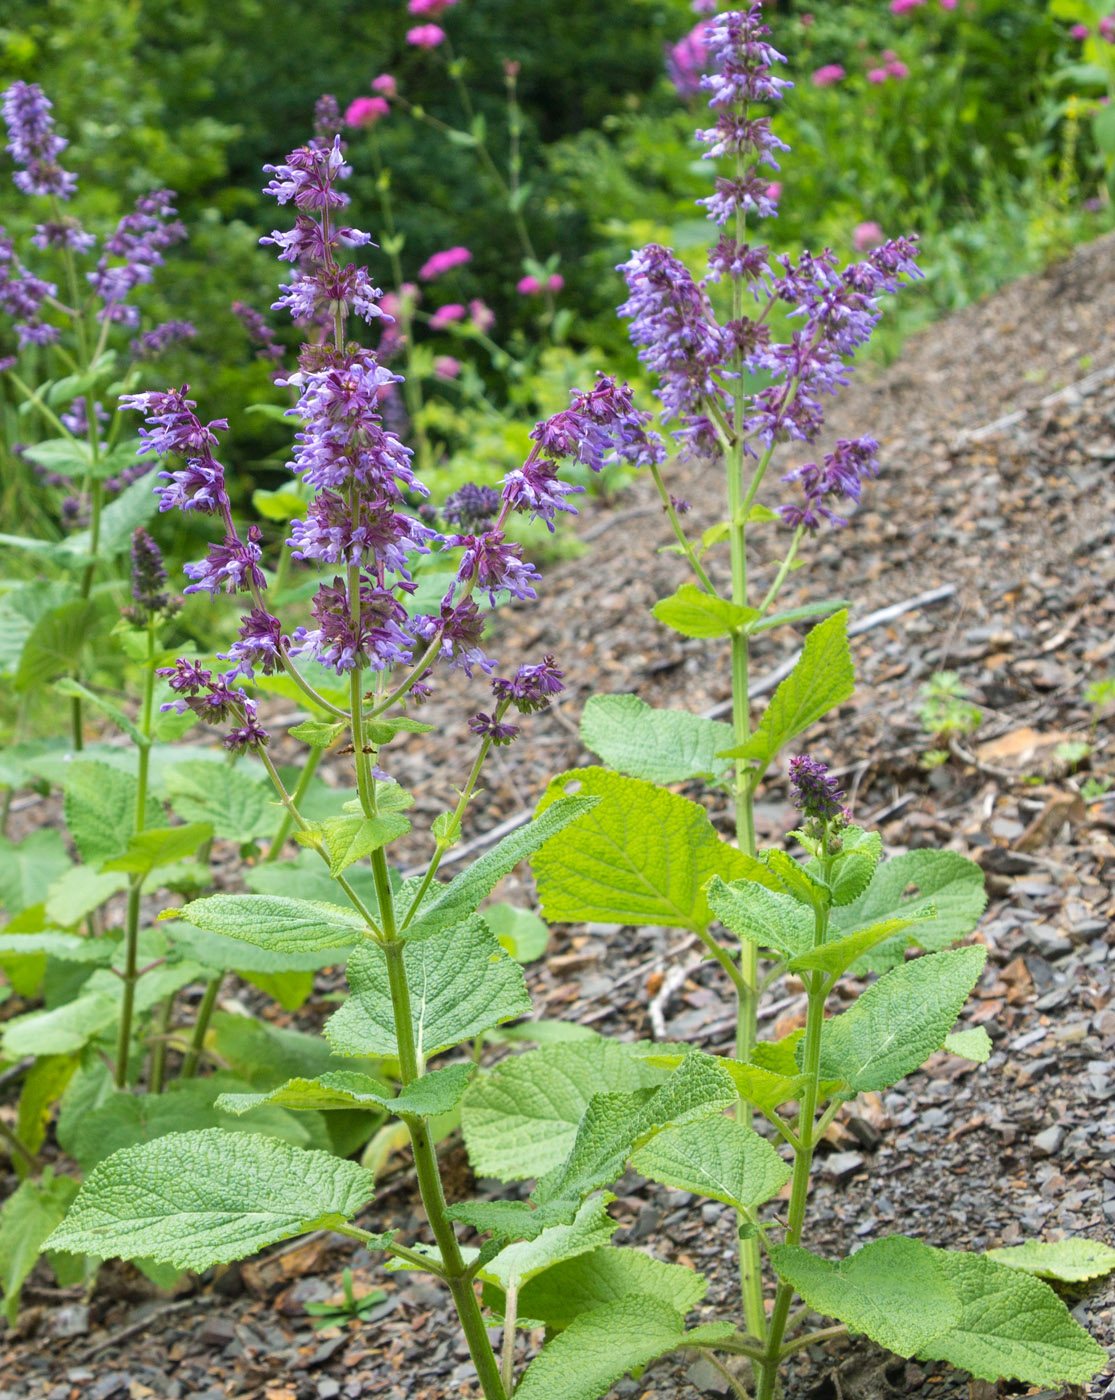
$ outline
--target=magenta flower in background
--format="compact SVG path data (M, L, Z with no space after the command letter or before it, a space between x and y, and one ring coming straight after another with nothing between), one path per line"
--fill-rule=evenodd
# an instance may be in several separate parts
M704 40L707 24L701 21L688 34L675 44L665 46L665 60L667 73L679 96L686 99L694 97L700 92L700 80L707 61L707 50Z
M917 7L925 3L925 0L891 0L890 9L892 14L900 15Z
M433 366L435 375L439 378L450 380L457 378L461 372L462 366L460 361L453 356L444 355L435 358Z
M887 63L886 68L887 74L899 80L903 80L909 76L909 70L906 64L897 59L892 59Z
M1070 36L1074 39L1080 41L1086 40L1090 36L1090 31L1087 25L1081 24L1074 24L1070 30Z
M889 75L886 68L876 67L868 71L866 75L868 82L877 85L885 84Z
M522 295L535 295L540 294L545 290L556 292L561 290L564 286L564 279L559 273L549 275L545 287L535 276L527 275L520 279L516 286L516 290Z
M853 231L853 244L857 251L865 251L882 245L885 241L885 236L879 224L874 221L867 221L857 225Z
M845 70L840 64L828 64L816 69L812 76L812 83L819 88L825 88L839 83L847 75Z
M1109 43L1115 44L1115 14L1106 16L1099 21L1098 32L1100 37Z
M495 314L486 304L483 300L477 298L470 301L468 307L470 323L478 332L485 333L495 325Z
M420 280L429 281L471 261L472 255L470 250L462 246L457 246L434 253L421 267L418 274Z
M957 6L957 0L939 0L940 7L944 10L954 10Z
M428 24L415 27L407 31L405 37L408 44L428 51L434 49L444 42L446 36L445 31L435 24Z
M460 303L450 303L438 308L430 317L429 324L431 330L440 330L451 323L464 319L467 309Z
M459 0L408 0L407 9L409 13L415 16L436 19L449 8L456 4Z
M381 118L389 114L390 108L386 99L378 97L359 97L353 100L345 111L344 120L347 125L354 128L371 127Z
M385 73L376 77L370 85L372 91L388 98L396 96L398 91L397 81L393 75Z

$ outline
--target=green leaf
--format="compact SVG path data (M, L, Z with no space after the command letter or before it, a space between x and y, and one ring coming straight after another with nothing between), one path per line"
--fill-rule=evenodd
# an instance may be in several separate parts
M89 473L92 463L92 451L88 442L74 438L54 438L23 448L21 454L40 467L67 477L84 476Z
M795 1245L778 1245L770 1248L771 1261L780 1278L793 1286L811 1309L846 1323L852 1332L863 1334L899 1355L910 1357L937 1336L956 1326L962 1310L947 1271L936 1257L942 1253L906 1237L892 1236L871 1242L839 1264L832 1264Z
M314 975L312 971L252 972L237 970L251 985L256 987L286 1011L298 1011L312 995L314 984Z
M76 668L94 627L96 608L90 599L78 599L48 610L37 620L23 647L14 680L15 690L25 692L40 688L66 671Z
M47 828L41 828L30 833L17 845L0 836L0 904L10 916L42 902L51 886L71 865L59 831Z
M727 885L718 877L712 880L707 891L708 904L724 926L742 940L773 950L786 957L793 957L812 947L814 933L815 915L788 894L776 894L747 878Z
M107 1257L150 1258L195 1271L243 1258L270 1244L314 1229L334 1227L360 1210L373 1197L373 1176L357 1165L322 1152L307 1152L256 1134L229 1135L219 1128L190 1133L175 1133L124 1150L98 1165L83 1185L67 1217L48 1242L50 1247Z
M154 469L127 487L102 511L98 545L95 557L104 560L109 559L129 548L135 527L148 523L157 510L158 502L155 492L156 473ZM92 539L89 529L69 536L64 545L76 564L86 562L91 556Z
M607 1206L615 1198L608 1193L600 1193L585 1201L570 1222L546 1228L534 1238L512 1244L502 1250L482 1268L480 1276L507 1289L513 1280L524 1283L559 1263L585 1254L607 1245L619 1224L607 1215ZM523 1316L535 1316L524 1311Z
M64 961L82 963L102 963L107 965L111 960L114 945L106 939L48 930L37 933L12 933L6 929L0 932L0 955L14 954L18 956L41 954Z
M506 954L481 917L475 916L439 934L407 938L403 956L409 984L418 1053L425 1058L473 1037L495 1025L528 1013L532 1007L520 966ZM327 1022L325 1034L336 1051L352 1055L395 1055L398 1049L386 953L378 946L365 943L355 950L347 969L352 995Z
M838 978L860 957L881 942L896 935L916 921L911 919L895 918L886 920L850 932L835 940L791 958L788 964L789 970L796 972L801 971L819 970Z
M465 1201L451 1206L447 1213L449 1218L466 1224L478 1232L491 1234L494 1241L533 1240L554 1225L569 1225L569 1213L563 1204L535 1208L528 1201ZM599 1199L606 1204L615 1198L608 1193L602 1193ZM582 1211L589 1209L590 1202L581 1207ZM618 1228L617 1222L612 1222L612 1228Z
M703 888L715 874L728 880L747 873L754 862L719 838L703 806L645 782L593 767L569 771L552 781L539 807L542 811L572 783L579 783L581 793L602 800L568 827L536 857L532 863L544 917L551 922L591 921L704 929L713 918Z
M960 1319L921 1348L918 1358L945 1361L983 1380L1016 1379L1031 1385L1087 1384L1108 1360L1106 1351L1073 1319L1063 1301L1041 1280L982 1255L933 1250L960 1299Z
M255 978L280 978L287 975L308 975L321 968L340 965L347 961L351 948L361 939L357 930L349 929L350 942L339 947L333 944L304 951L287 950L285 946L275 948L263 947L209 930L204 930L187 923L175 923L167 926L167 932L174 944L196 961L215 971L232 970L255 982Z
M387 1108L392 1114L427 1118L450 1111L459 1103L475 1067L467 1062L426 1073L397 1094L388 1086L368 1076L348 1071L335 1071L313 1079L295 1078L263 1094L223 1094L217 1101L217 1107L234 1114L246 1113L264 1103L297 1110L332 1110L354 1108Z
M830 911L830 936L894 917L913 918L920 920L912 938L927 951L938 951L973 931L987 903L983 872L978 865L954 852L939 850L912 850L880 864L868 889L851 903ZM882 970L901 962L910 937L896 936L893 942L885 941L865 956L862 966L871 970ZM914 886L917 893L906 894Z
M736 604L708 593L691 583L681 585L675 593L653 605L652 615L661 623L690 638L714 638L727 636L759 616L758 610Z
M663 1073L638 1061L615 1042L599 1039L545 1046L505 1060L479 1075L467 1091L462 1102L462 1129L474 1173L507 1181L541 1176L561 1164L576 1140L577 1129L593 1095L613 1090L630 1092L663 1081Z
M132 836L123 855L104 863L103 870L119 870L147 875L153 870L162 866L170 865L195 853L199 847L213 835L213 827L208 823L193 823L180 826L147 830Z
M84 861L95 867L124 852L134 831L138 787L135 777L98 761L78 758L69 765L66 777L63 810L67 826Z
M661 1132L631 1157L631 1166L642 1175L666 1185L717 1200L745 1211L774 1197L790 1178L791 1170L770 1144L748 1127L722 1116L705 1118Z
M593 1096L578 1127L576 1138L565 1161L541 1180L532 1196L541 1204L558 1200L579 1201L592 1191L618 1180L633 1152L666 1129L720 1113L737 1100L733 1082L717 1057L691 1052L658 1089L630 1094L611 1092Z
M201 929L224 935L276 953L303 953L350 946L360 940L366 928L363 920L352 910L331 904L272 895L216 895L188 903L180 910L168 911L171 916L183 919Z
M1031 1239L1021 1246L991 1249L986 1252L988 1257L997 1263L1042 1278L1071 1283L1082 1282L1109 1274L1115 1269L1115 1249L1100 1241L1084 1237L1074 1237L1048 1243Z
M330 875L335 878L356 861L362 859L410 830L410 821L397 813L369 818L359 815L328 818L320 824L320 833L324 838L328 851Z
M748 630L754 633L828 614L850 607L850 601L832 599L805 605L765 616L759 621L754 623Z
M436 887L406 929L407 937L415 937L449 927L460 922L476 911L482 901L515 866L541 849L558 833L596 805L597 799L590 797L576 797L552 802L527 825L509 834L446 885Z
M390 718L382 718L370 721L365 726L365 734L367 742L378 747L386 745L400 733L422 734L432 732L436 726L404 715Z
M176 814L186 822L210 824L216 837L246 843L256 836L272 834L279 819L272 787L239 769L203 761L191 761L176 765L167 775L165 787L167 797Z
M520 1291L518 1302L520 1316L539 1320L557 1331L569 1327L577 1316L636 1295L670 1300L671 1305L683 1315L697 1305L707 1290L707 1280L691 1268L659 1261L636 1249L603 1246L576 1258L558 1263L525 1284Z
M485 907L481 914L490 929L498 938L502 947L518 962L524 964L538 959L545 953L549 940L549 929L545 922L531 910L517 908L505 903L497 903Z
M302 722L288 731L291 736L315 748L329 748L347 729L346 722L331 723L314 719Z
M952 1054L979 1064L987 1063L992 1050L992 1042L984 1026L978 1026L951 1033L945 1036L942 1048Z
M809 870L801 865L783 850L775 848L760 851L762 862L775 879L780 890L791 895L796 901L811 910L828 907L832 901L828 888L813 877Z
M888 972L865 991L849 1010L824 1022L821 1039L820 1071L822 1078L842 1080L855 1092L886 1089L922 1064L940 1046L952 1028L967 997L978 980L986 960L986 950L982 945L925 955Z
M878 863L878 854L861 849L854 849L841 853L834 863L828 883L834 906L845 906L857 899L869 886Z
M732 726L701 718L684 711L653 708L633 695L614 695L593 695L586 703L580 723L581 741L609 767L630 777L664 785L700 778L714 782L726 773L731 764L716 754L733 742Z
M62 1220L77 1191L77 1183L67 1176L54 1177L50 1168L46 1168L41 1182L24 1181L0 1209L0 1283L4 1296L4 1312L10 1326L15 1326L21 1287L37 1260L49 1235Z
M847 610L842 610L811 630L805 639L802 654L792 672L777 687L756 731L746 743L725 752L721 756L755 759L762 772L783 746L853 694L854 673L847 637Z
M683 1316L668 1303L652 1296L633 1296L580 1315L532 1360L515 1391L516 1400L599 1400L623 1374L643 1366L684 1343Z
M1092 119L1093 132L1097 146L1102 153L1109 159L1115 155L1115 115L1110 106L1103 106L1094 113Z
M17 1129L20 1139L33 1153L37 1153L45 1138L52 1106L63 1094L78 1065L76 1057L64 1055L47 1055L37 1059L25 1076L19 1101Z
M103 696L99 695L70 677L64 677L54 683L53 689L58 694L68 697L79 697L111 718L118 728L128 735L139 748L148 748L151 742L121 708Z
M36 580L18 585L11 585L0 599L0 674L11 676L17 671L23 650L36 624L46 613L60 605L74 599L76 588L68 583ZM11 537L0 536L0 544L11 544Z
M128 882L126 876L116 873L100 873L82 864L68 870L52 883L47 893L45 909L47 918L54 924L66 928L72 927L103 904L112 895L126 888Z

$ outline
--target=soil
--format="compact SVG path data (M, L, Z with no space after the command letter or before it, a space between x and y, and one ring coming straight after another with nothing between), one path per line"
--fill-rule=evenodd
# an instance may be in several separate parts
M833 436L874 432L884 468L848 531L823 537L785 604L831 595L854 599L853 619L947 585L951 596L863 632L853 645L859 682L854 700L811 732L808 748L843 773L858 821L880 826L888 852L944 844L980 861L991 904L975 936L989 947L989 967L964 1016L990 1033L995 1053L982 1068L943 1054L888 1093L863 1097L831 1127L812 1200L809 1245L833 1256L884 1233L908 1233L935 1245L974 1249L1078 1233L1115 1243L1115 794L1083 783L1111 775L1114 704L1094 713L1082 692L1115 666L1115 237L922 332L893 367L854 383L831 414ZM320 1235L184 1286L179 1296L155 1295L129 1267L105 1266L91 1299L33 1276L17 1327L5 1334L0 1400L211 1400L234 1395L260 1400L421 1400L477 1394L442 1292L428 1280L384 1271L342 1236ZM499 625L495 654L517 660L552 651L567 675L563 703L529 720L529 739L499 753L470 816L472 839L530 808L552 773L589 761L577 738L577 716L589 693L633 691L652 704L708 711L728 698L727 661L720 646L681 640L649 619L649 608L684 577L650 482L638 479L615 505L588 501L579 524L584 552L547 570L539 606L512 610ZM583 1021L608 1034L684 1038L715 1052L730 1048L730 1005L716 971L674 930L555 927L548 957L528 970L538 1014ZM734 1223L727 1209L628 1177L617 1189L618 1240L697 1266L711 1281L701 1320L728 1315L734 1291ZM948 1369L897 1360L861 1341L842 1339L799 1353L785 1384L794 1400L877 1400L963 1396L970 1383ZM919 686L940 669L957 671L983 721L932 769L921 761L933 741L918 722ZM391 750L391 771L432 815L462 776L455 742L430 736ZM722 1390L723 1380L702 1361L658 1364L613 1388L615 1396L685 1399ZM338 1294L342 1268L353 1268L357 1293L383 1286L387 1295L364 1324L314 1333L303 1304ZM364 1225L424 1232L412 1174L404 1162L386 1178ZM1102 1281L1065 1293L1074 1313L1104 1345L1115 1348L1115 1283ZM693 470L670 483L700 528L716 519L720 481ZM792 984L771 987L762 1010L765 1035L786 1035L804 1016ZM761 838L776 841L794 821L778 776L766 785L758 812ZM434 723L482 705L479 685L450 690L428 707ZM447 1146L450 1193L497 1193L497 1183L473 1182L462 1149ZM755 673L762 677L793 651L796 639L778 630L756 647ZM319 1025L336 979L325 973L300 1023ZM532 897L525 869L504 886L517 903ZM1115 1397L1115 1362L1089 1395ZM49 803L22 814L29 824L50 819ZM1091 748L1083 759L1062 746L1076 740ZM987 1400L995 1388L972 1383L974 1400ZM770 576L760 540L756 578Z

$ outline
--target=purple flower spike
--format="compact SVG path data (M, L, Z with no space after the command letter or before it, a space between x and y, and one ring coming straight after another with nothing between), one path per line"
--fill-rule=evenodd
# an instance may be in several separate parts
M219 659L236 663L233 673L253 680L256 667L265 675L270 675L280 666L283 647L289 645L289 638L283 638L279 620L263 609L254 608L242 619L238 641L231 646L229 653L219 654Z
M68 143L54 133L50 102L39 85L16 81L5 91L2 103L2 114L9 133L8 150L17 166L23 167L12 177L18 189L29 195L51 195L66 201L75 192L77 178L57 164L57 157Z
M260 545L261 533L257 527L251 526L248 531L248 541L243 543L236 535L228 535L222 542L211 545L205 559L197 564L189 563L184 566L184 573L194 581L183 590L184 594L206 591L213 595L222 590L231 593L246 591L260 592L266 587L266 579L257 564L261 557Z
M490 739L494 746L502 746L510 744L518 735L519 728L496 719L494 715L478 712L468 720L469 729L478 736Z
M446 498L442 511L443 518L449 523L458 525L466 529L485 523L497 514L501 501L500 493L493 488L472 483L467 483Z
M133 533L131 552L132 574L132 593L136 608L144 618L165 608L169 600L165 589L167 575L160 549L148 532L141 527L137 527Z
M411 661L413 641L406 629L407 613L391 591L377 586L365 576L361 576L358 623L354 625L351 605L345 580L337 576L331 586L323 585L315 596L312 609L317 626L312 629L298 627L292 637L291 654L310 655L340 675L360 666L381 670Z
M500 677L493 678L492 689L497 700L514 704L521 714L540 711L548 706L552 697L563 690L563 672L555 667L553 655L547 654L541 663L521 666L511 680Z
M826 765L805 755L800 755L790 760L791 801L806 817L825 822L843 814L843 793L836 779L830 776Z
M494 530L480 535L454 535L448 537L447 544L465 546L459 569L457 581L463 584L472 580L481 591L486 591L493 606L500 592L506 589L512 597L523 600L537 598L532 584L541 577L535 567L523 559L520 546L506 541L502 531Z

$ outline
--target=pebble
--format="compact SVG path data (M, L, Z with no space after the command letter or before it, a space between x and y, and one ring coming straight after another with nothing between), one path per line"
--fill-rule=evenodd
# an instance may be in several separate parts
M1058 1126L1053 1126L1036 1135L1031 1144L1032 1154L1036 1157L1047 1157L1055 1155L1060 1149L1064 1139L1064 1130Z
M817 1169L819 1174L840 1180L851 1175L863 1167L865 1159L859 1154L854 1152L838 1152L828 1156L819 1163Z

